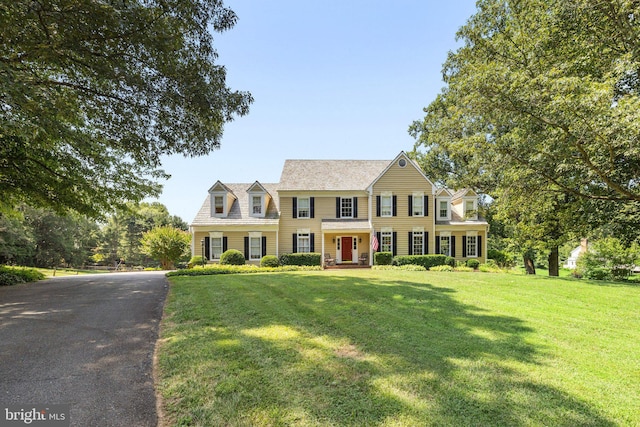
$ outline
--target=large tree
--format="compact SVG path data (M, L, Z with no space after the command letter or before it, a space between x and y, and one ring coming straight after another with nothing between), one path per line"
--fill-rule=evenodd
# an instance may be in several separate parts
M22 201L63 211L70 208L82 213L98 216L105 210L158 193L157 178L162 177L161 156L179 153L189 156L204 155L219 146L224 124L238 115L246 115L251 99L250 93L233 91L226 86L224 67L215 63L217 54L213 46L212 30L219 32L232 28L237 16L219 0L17 0L0 2L0 204L11 207Z
M423 165L451 185L471 185L495 197L497 207L517 218L520 213L536 218L547 228L555 224L556 230L548 230L550 249L555 249L568 229L584 231L611 221L625 210L625 221L638 222L640 203L640 2L617 0L594 2L586 0L480 0L477 12L457 33L464 45L447 57L443 70L446 87L427 108L424 121L412 125L411 131L418 139L416 150ZM635 226L620 227L619 232L633 232ZM531 227L531 238L540 232Z

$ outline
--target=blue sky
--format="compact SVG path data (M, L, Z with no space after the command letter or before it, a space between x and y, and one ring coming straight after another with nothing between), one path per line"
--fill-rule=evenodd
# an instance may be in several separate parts
M228 84L232 89L250 91L255 99L248 114L226 125L221 148L204 157L188 158L173 156L164 159L163 167L172 177L163 183L164 189L159 201L167 206L169 212L190 223L202 204L210 187L218 180L228 183L245 182L278 182L285 159L394 159L399 152L412 150L414 141L407 132L409 125L423 116L423 110L442 89L441 68L448 52L457 48L455 33L475 11L475 0L436 1L432 0L334 0L312 1L288 0L227 0L226 4L236 12L239 18L235 27L225 33L214 35L214 42L219 54L218 63L226 66Z

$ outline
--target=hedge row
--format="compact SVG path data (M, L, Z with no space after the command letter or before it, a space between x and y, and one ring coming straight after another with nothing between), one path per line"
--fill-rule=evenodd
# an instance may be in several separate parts
M21 283L31 282L44 279L45 275L35 269L31 268L16 267L0 266L0 286L9 286Z
M284 254L280 256L280 264L283 266L321 266L321 253L292 253L290 254Z
M423 267L428 270L432 267L442 265L446 265L447 259L448 257L445 255L407 255L405 256L397 256L393 258L392 265L400 266L405 265L419 265Z
M198 268L186 269L168 272L167 276L171 277L176 276L198 276L207 275L230 274L256 273L275 272L302 271L310 271L321 270L321 266L293 266L271 267L261 267L254 265L223 265L215 264L202 268Z

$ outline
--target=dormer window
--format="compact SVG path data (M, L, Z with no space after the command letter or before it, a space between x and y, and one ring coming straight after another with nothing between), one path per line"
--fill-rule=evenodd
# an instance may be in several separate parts
M218 181L209 189L210 199L210 209L211 217L226 217L236 197L228 187L219 181Z
M474 220L478 219L477 218L477 201L474 197L474 199L466 199L464 202L464 209L465 219Z
M265 217L267 204L268 200L267 197L268 193L264 187L257 181L252 185L251 185L247 191L248 195L249 211L249 215L253 217L257 217L261 218Z
M451 220L451 202L450 198L446 197L437 197L437 220Z
M214 212L216 215L220 215L224 214L224 196L219 195L221 196L214 196Z
M262 197L260 196L253 196L252 199L252 213L257 216L259 216L263 214Z

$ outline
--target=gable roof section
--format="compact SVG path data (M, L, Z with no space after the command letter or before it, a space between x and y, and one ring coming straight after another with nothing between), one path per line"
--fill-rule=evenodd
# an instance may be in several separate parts
M246 191L250 193L269 193L265 188L259 181L255 181Z
M365 191L369 186L389 164L389 160L286 160L283 169L278 187L278 191Z
M224 184L219 180L208 190L209 193L214 192L228 192L234 195L232 190L227 186Z
M408 157L404 151L401 151L399 155L395 159L390 162L387 161L387 165L376 178L369 183L368 187L372 187L392 166L402 158L406 160L408 165L410 165L416 169L420 174L431 186L434 193L436 188L433 183L424 173L417 163Z
M449 189L445 188L441 188L437 190L436 195L438 197L452 197L452 193Z
M259 184L265 191L271 195L271 200L268 205L266 213L264 218L250 216L249 207L249 189L254 188L255 183L247 183L223 184L219 181L211 188L221 188L215 186L219 183L236 197L229 211L227 217L211 217L210 192L207 196L191 224L192 226L207 225L217 225L221 226L230 225L277 225L279 221L277 189L278 184Z

